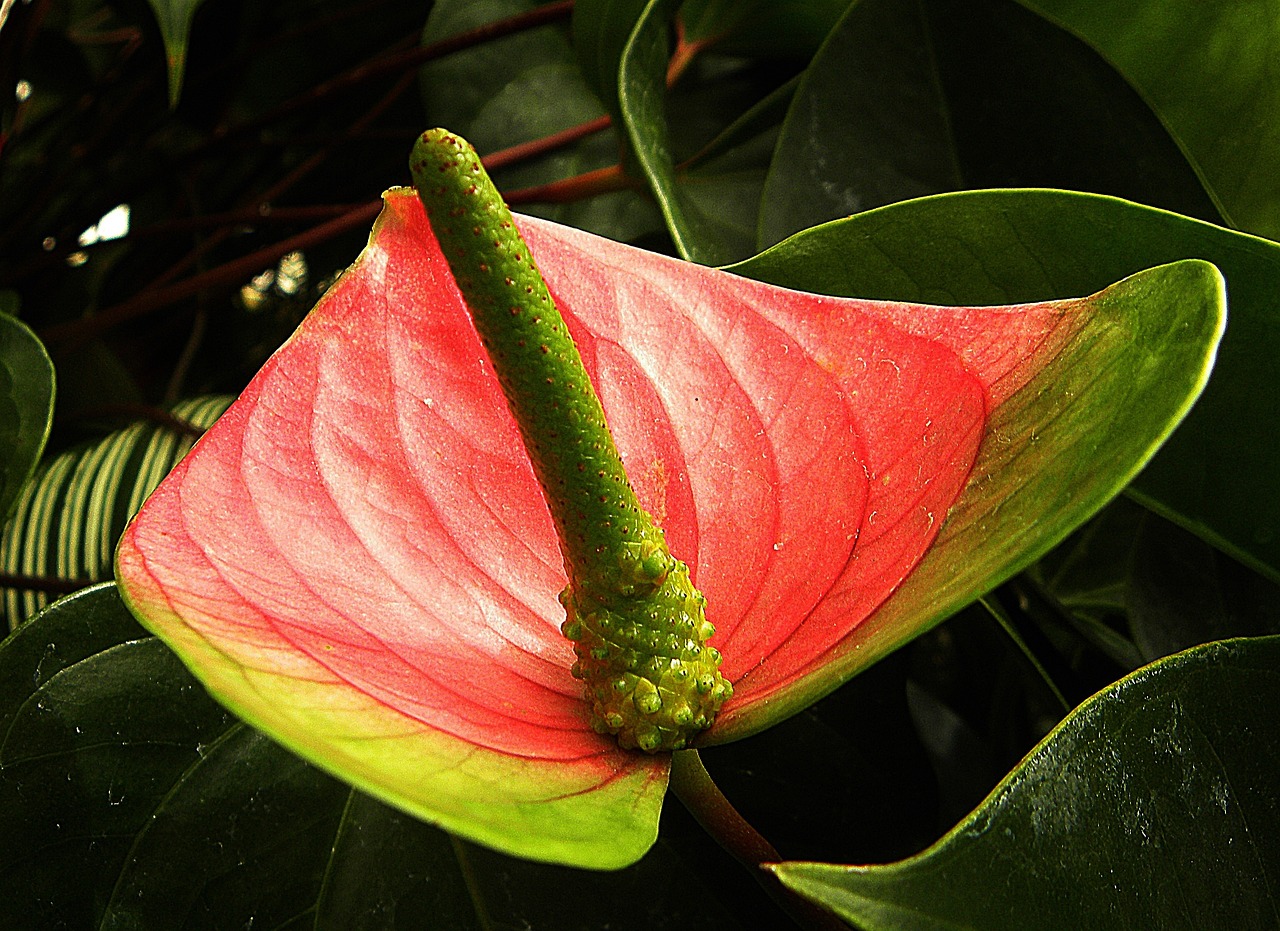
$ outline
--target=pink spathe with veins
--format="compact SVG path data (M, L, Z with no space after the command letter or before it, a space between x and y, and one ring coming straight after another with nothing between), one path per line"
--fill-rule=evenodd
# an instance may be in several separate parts
M552 523L502 396L413 194L391 192L381 231L361 259L148 504L121 559L143 566L194 634L245 667L321 685L340 721L344 702L372 701L469 744L541 760L597 759L612 771L621 765L618 748L589 729L556 596L566 581ZM1015 391L1071 335L1059 310L949 309L814 297L694 266L523 217L520 225L581 350L638 493L701 588L735 694L725 713L751 707L825 661L921 559L971 474L990 408ZM993 337L994 314L1017 314Z

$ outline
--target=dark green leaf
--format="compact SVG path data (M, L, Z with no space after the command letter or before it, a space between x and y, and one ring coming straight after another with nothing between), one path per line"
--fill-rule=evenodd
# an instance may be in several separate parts
M164 793L135 832L100 923L107 928L243 928L260 922L266 927L278 927L315 907L317 888L330 859L330 849L349 789L243 724L230 724L212 740L195 743L196 759L176 778L161 785ZM156 656L173 657L159 641L137 647L139 663L155 663ZM131 692L138 693L141 684L124 661L115 660L108 667L113 675L131 679ZM203 703L212 704L193 679L178 688L198 692ZM168 679L166 693L186 674L175 671Z
M989 191L929 197L872 211L819 229L794 245L769 251L736 269L779 284L801 288L817 274L834 293L946 304L999 304L1091 293L1111 281L1150 265L1195 256L1215 262L1227 280L1231 309L1228 330L1220 348L1214 376L1196 408L1130 490L1139 499L1252 566L1280 580L1280 445L1274 441L1272 425L1280 421L1275 362L1280 350L1280 245L1201 222L1112 198L1052 191ZM839 237L845 260L837 269L819 260L825 238Z
M1034 570L1039 584L1062 604L1077 612L1097 616L1123 612L1127 602L1126 590L1134 556L1134 543L1148 512L1128 499L1116 499L1092 521L1036 566ZM1132 668L1145 664L1139 661Z
M621 872L598 873L520 860L462 841L360 794L351 793L316 912L316 931L375 931L445 927L452 929L545 928L561 931L593 931L606 927L620 931L651 931L656 928L736 929L742 926L728 914L722 891L703 879L703 869L691 870L687 838L663 838L641 862Z
M428 919L461 928L473 910L445 834L360 797L236 720L209 698L169 650L139 628L109 583L60 601L10 637L0 648L0 828L6 842L0 860L0 927L186 928L283 927L299 915L313 915L321 928L421 928ZM435 861L419 855L435 850Z
M849 0L685 0L680 14L685 26L687 41L712 44L721 51L763 55L808 58L816 51L849 5Z
M937 838L940 829L932 803L945 786L935 786L922 746L914 732L907 701L908 652L898 651L810 708L746 740L699 750L707 769L737 810L784 855L827 859L847 856L886 859L906 856ZM995 783L990 780L977 798Z
M1280 721L1257 710L1280 704L1280 637L1213 643L1146 667L1085 703L1041 743L971 816L930 849L910 859L889 865L856 867L792 862L773 867L785 884L867 929L938 928L1026 929L1131 928L1274 928L1280 916L1274 890L1280 886L1280 801L1275 774L1280 770Z
M34 471L48 437L52 422L55 385L53 364L40 341L24 323L6 313L0 313L0 520L7 519L19 495Z
M1241 636L1257 636L1280 633L1280 589L1275 582L1255 574L1191 534L1128 499L1114 501L1097 521L1034 569L1039 588L1083 621L1112 626L1132 638L1131 648L1134 658L1128 669L1203 643Z
M160 643L144 635L118 597L114 585L106 584L63 600L9 637L0 648L0 833L5 839L0 858L0 927L91 928L134 839L170 789L197 760L203 745L233 725L229 715L213 702Z
M580 91L569 78L559 85L548 84L542 87L546 99L556 99L556 108L529 106L534 97L525 98L524 114L504 108L502 120L487 120L484 113L485 107L504 94L511 93L512 84L526 71L573 62L573 51L562 27L551 24L501 37L430 61L419 72L419 84L427 120L465 135L481 152L523 141L534 135L517 121L534 119L537 111L560 108L559 94L568 90L579 96ZM435 0L421 36L422 45L427 46L483 26L532 11L539 5L532 0ZM592 116L601 112L598 106Z
M448 834L359 794L308 765L231 716L208 696L171 652L137 625L110 583L62 599L0 644L0 900L0 927L190 929L315 927L356 931L539 927L591 931L607 924L622 931L648 931L666 921L677 927L737 928L714 889L687 873L686 840L663 841L639 865L616 873L586 872L517 860L451 839Z
M1145 657L1136 645L1123 632L1123 618L1126 608L1126 579L1132 559L1133 538L1147 511L1127 497L1114 500L1088 524L1028 571L1018 582L1020 593L1042 628L1068 627L1115 663L1117 672L1131 672L1155 657Z
M760 246L766 246L817 223L911 197L961 188L1053 187L1113 194L1215 221L1218 215L1183 155L1143 100L1094 49L1010 0L861 0L811 63L781 137L760 211Z
M723 931L752 927L756 921L744 925L733 917L721 889L707 882L705 859L690 856L689 843L660 840L644 859L622 871L609 873L590 872L514 859L488 849L465 844L460 845L460 859L475 874L472 890L493 927L506 929L545 928L560 931L647 931L690 928ZM770 927L779 927L784 918L761 896L753 896L751 889L743 898L754 899L752 917Z
M709 162L727 161L737 167L740 163L743 150L759 145L763 138L771 151L775 144L779 128L801 79L797 76L779 87L735 120L687 161L684 167L688 170L697 170ZM754 159L747 163L754 168Z
M1240 629L1240 619L1233 617L1219 566L1222 556L1206 543L1152 514L1146 514L1136 538L1127 595L1130 634L1146 660L1151 661L1200 644L1248 632Z
M480 922L487 909L474 901L465 862L465 848L451 836L360 793L350 791L316 908L315 931L383 931L394 928L424 928L438 926L447 915L448 927L460 930L486 927Z
M676 4L670 0L654 0L646 6L621 54L618 75L620 113L637 163L659 205L679 253L689 260L710 265L723 264L754 252L755 225L764 173L773 147L778 104L791 94L783 75L770 72L755 74L732 61L699 60L677 93L667 94L668 60L672 53L667 36ZM713 160L697 156L702 144L714 151L733 149L728 156ZM721 114L740 112L729 125L715 123ZM696 80L710 73L714 80Z
M113 583L105 583L62 599L43 614L40 629L18 630L0 643L0 739L8 732L17 711L33 690L39 688L55 674L95 654L124 642L149 637L115 594Z
M925 6L965 188L1046 187L1110 194L1217 223L1220 216L1185 157L1147 103L1102 56L1078 38L1010 0L934 0Z
M852 5L808 67L788 113L765 188L760 217L760 243L767 245L814 224L902 199L958 188L961 183L946 106L941 93L929 24L919 4L902 0L863 0Z
M650 0L577 0L574 5L573 22L573 43L583 76L611 114L619 117L619 69L624 50L639 19L650 4Z
M1102 5L1088 0L1021 0L1024 4L1068 28L1094 46L1143 94L1197 167L1224 214L1236 226L1274 239L1280 237L1280 88L1274 78L1276 61L1280 59L1280 1L1265 0L1243 3L1206 3L1199 0L1126 0Z
M719 261L748 256L756 252L756 226L758 210L782 119L799 83L798 76L771 92L712 139L705 147L683 163L676 177L677 193L693 217L710 218L703 230L711 237L699 246L708 252L709 260Z
M687 259L717 265L714 259L707 261L699 247L707 230L689 228L696 220L691 219L675 185L675 154L672 150L665 81L670 51L668 33L671 18L678 6L677 0L651 0L645 6L620 53L618 69L618 105L632 151L658 202L679 253Z

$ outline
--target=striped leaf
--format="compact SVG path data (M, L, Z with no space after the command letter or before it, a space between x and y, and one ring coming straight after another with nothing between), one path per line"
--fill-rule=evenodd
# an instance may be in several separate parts
M67 450L43 462L17 502L14 513L0 536L0 570L8 574L67 581L67 589L111 578L114 548L126 525L158 483L193 446L196 436L156 422L139 421L102 439ZM11 630L45 607L53 596L46 590L8 588L3 591L5 616ZM211 425L231 403L231 396L213 395L184 401L172 408L174 416L201 430Z

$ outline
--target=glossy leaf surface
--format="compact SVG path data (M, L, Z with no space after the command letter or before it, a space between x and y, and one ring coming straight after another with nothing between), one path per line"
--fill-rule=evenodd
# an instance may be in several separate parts
M687 0L681 6L680 14L689 41L708 44L734 52L752 52L776 56L802 55L807 58L813 54L845 11L849 0Z
M392 191L366 251L238 401L148 502L119 549L118 574L134 612L174 647L223 702L283 743L376 796L473 839L531 858L607 868L633 861L652 843L666 778L666 760L623 752L588 728L556 597L565 580L550 520L510 417L412 192ZM962 309L874 303L790 292L526 218L521 226L584 355L638 493L707 597L735 697L706 739L713 743L755 732L799 709L1046 550L1128 480L1196 396L1221 328L1221 281L1210 265L1190 262L1150 271L1091 299L1010 308Z
M584 0L574 4L572 26L574 47L582 75L611 113L618 116L618 76L619 64L629 37L638 19L653 0Z
M0 312L0 521L5 520L38 462L52 425L55 384L53 364L40 341L24 323L6 313Z
M715 209L708 212L690 198L676 176L676 159L669 118L665 79L671 50L668 39L670 20L679 5L672 0L651 0L640 15L622 48L618 66L618 106L633 152L656 198L679 253L687 259L705 264L722 264L733 259L723 246L725 239L739 238L721 227L740 218L742 213L732 201L720 198L715 201Z
M237 722L205 694L171 655L141 629L108 583L64 599L5 640L0 651L0 832L6 841L0 845L0 917L6 927L92 927L99 906L109 899L118 872L138 831L183 773L199 759L199 749ZM150 653L134 644L151 644Z
M1280 1L1250 0L1232 3L1202 3L1197 0L1128 0L1102 5L1082 0L1021 0L1024 4L1079 35L1102 53L1146 98L1195 165L1226 217L1239 228L1275 239L1280 237L1280 90L1275 81L1275 61L1280 58Z
M607 924L626 929L652 929L655 914L704 928L732 928L716 890L696 879L678 886L663 880L687 864L680 842L663 841L641 863L623 873L589 873L522 861L467 844L325 776L230 715L212 700L169 650L139 627L110 583L62 599L0 645L0 913L4 928L154 927L184 931L305 920L306 926L337 931L542 926L588 931ZM622 918L615 913L618 895L640 904ZM563 895L570 883L581 898Z
M661 210L679 254L691 260L710 265L724 264L754 253L760 197L776 134L776 125L795 85L781 82L776 74L753 81L749 74L739 77L740 91L717 99L682 98L679 83L669 89L670 27L677 5L666 0L651 0L639 14L618 53L617 74L618 116L638 166ZM725 30L711 48L733 40L752 18L739 19L724 8L713 7L692 12L707 19L696 27L713 32L718 24ZM707 113L738 113L729 124L708 122ZM686 36L686 44L673 54L682 55L699 39Z
M854 867L788 862L772 868L784 883L865 929L1072 929L1084 927L1257 928L1272 926L1278 918L1273 891L1280 880L1280 858L1273 840L1280 828L1275 776L1280 767L1276 717L1257 713L1280 702L1280 637L1212 643L1148 666L1087 701L1049 735L977 810L928 851L895 864Z
M851 5L842 23L808 66L775 148L759 212L759 249L813 225L914 197L954 190L1019 187L1040 187L1101 192L1214 221L1219 215L1185 157L1146 102L1094 48L1035 13L1004 0L865 0Z
M1143 268L1188 257L1206 258L1221 269L1228 283L1232 312L1213 378L1201 403L1131 489L1146 503L1273 578L1280 578L1280 448L1272 426L1280 420L1275 361L1280 353L1280 245L1178 215L1103 196L1041 190L964 192L921 199L867 212L807 234L803 241L771 251L735 269L788 287L808 287L819 275L829 293L960 304L1017 302L1088 293ZM837 266L824 261L821 240L842 244L846 260Z
M760 217L760 242L769 245L800 229L895 201L960 187L961 177L946 101L939 85L937 54L930 19L919 4L890 0L860 0L850 7L806 69L785 122L765 188ZM797 189L809 192L805 198L790 195Z

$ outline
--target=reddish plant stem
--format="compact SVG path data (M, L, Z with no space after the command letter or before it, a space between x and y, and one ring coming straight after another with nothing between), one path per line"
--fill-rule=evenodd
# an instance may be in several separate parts
M697 55L715 42L714 38L693 42L689 42L686 37L686 30L682 16L677 15L675 19L676 46L669 61L665 79L666 87L670 90L690 67Z
M414 74L403 74L393 87L379 102L369 109L339 137L311 155L268 189L254 197L260 209L280 197L303 178L322 165L338 145L359 134L372 123L405 92L413 85ZM145 294L166 285L195 264L198 260L224 241L232 232L232 227L223 227L202 241L184 257L172 265L157 278L147 285L141 293Z
M570 145L586 137L609 128L612 124L612 118L607 114L587 121L553 134L503 149L482 158L486 170L492 172L511 164L533 158Z
M320 204L298 207L282 207L274 208L264 204L257 207L248 207L207 215L189 217L157 223L130 232L129 238L145 239L226 227L247 227L272 224L290 224L325 220L342 216L355 209L362 209L367 204Z
M626 175L620 165L614 165L542 185L509 191L504 194L504 199L509 205L531 203L567 203L606 193L629 189L639 189L643 187L643 182Z
M698 821L717 841L723 848L742 864L754 869L762 863L779 862L782 858L775 848L736 810L715 784L695 749L673 754L670 787Z
M313 246L376 216L378 204L359 205L310 230L174 284L169 283L227 237L236 223L261 219L263 209L323 162L337 145L359 135L412 84L414 74L406 72L388 94L332 144L317 152L269 189L254 198L258 205L220 215L227 223L132 298L102 310L95 316L47 328L41 335L48 343L79 342L100 334L114 326L194 296L205 288L238 284L289 252ZM355 69L281 106L260 120L274 119L313 100L323 99L337 89L401 67L407 67L469 46L560 19L572 11L572 0L562 0L522 15L497 21L440 42ZM566 203L620 190L643 188L643 183L626 175L619 164L546 184L510 191L504 196L509 204ZM604 115L545 137L501 150L483 159L486 167L493 170L562 148L613 125L610 116ZM682 35L667 76L668 84L675 82L706 43L686 43ZM209 218L189 220L192 229L210 225ZM221 141L247 128L248 124L220 136ZM301 214L311 208L293 208Z
M801 927L821 931L848 931L848 926L830 912L817 906L783 886L774 874L763 869L762 865L783 861L778 852L733 806L715 784L696 750L686 750L673 753L670 780L670 787L696 820L731 856L748 869L764 889Z
M572 11L572 0L541 7L528 13L497 21L429 46L396 56L381 63L372 63L319 86L291 103L322 99L355 75L361 80L406 68L391 90L374 106L370 108L337 139L314 153L270 188L254 198L261 205L268 205L325 162L338 145L360 135L405 92L414 84L416 73L408 69L418 62L412 60L414 54L424 55L423 61L506 35L555 21ZM170 283L230 235L230 227L214 233L147 286L143 294ZM289 103L272 112L279 116ZM549 148L570 143L571 139L553 144ZM401 63L392 66L386 64L393 61Z
M320 102L340 91L386 74L404 72L395 89L375 107L376 113L368 114L347 130L338 142L357 136L406 89L412 85L416 73L413 69L425 62L505 36L561 20L572 12L573 0L546 4L526 13L495 21L427 46L412 49L412 38L392 46L392 54L385 53L307 91L254 120L218 131L213 138L193 148L184 157L185 161L197 158L209 148L255 131L314 103ZM328 150L322 155L318 153L270 190L255 197L257 203L268 203L277 198L302 176L324 161L328 154ZM225 233L215 242L203 244L146 287L155 287L172 281L224 238ZM53 257L45 255L22 273L42 267ZM25 228L24 222L13 225L14 230ZM48 0L41 0L41 7L49 6ZM50 184L49 191L58 189L56 184Z
M505 192L504 198L508 204L535 203L563 203L624 189L644 189L644 183L625 174L620 164L542 185ZM548 136L493 153L482 158L486 170L493 171L514 162L538 156L558 148L569 145L596 132L609 128L613 123L611 116L607 114ZM677 17L677 45L668 66L665 86L673 86L701 52L715 42L711 39L688 43L682 21Z
M327 98L337 92L389 73L413 69L431 60L512 34L564 19L573 11L573 0L562 0L540 6L526 13L495 21L426 46L403 50L371 60L314 87L305 93L281 104L271 111L251 121L223 130L214 141L222 141L257 130L297 111Z
M158 238L208 230L316 222L344 216L354 210L367 209L367 204L346 203L274 208L264 204L216 213L165 221L131 230L124 239L131 241ZM116 239L107 243L91 245L81 250L62 249L40 255L39 261L33 261L19 267L13 274L14 280L19 280L57 262L64 262L73 251L85 251L91 254L96 249L115 244Z
M51 326L41 331L40 336L49 345L72 346L103 333L114 326L194 296L206 288L233 286L247 280L290 252L304 250L349 230L371 224L380 209L380 202L371 202L310 230L171 285L140 293L125 301L104 309L93 316Z
M41 331L41 337L48 345L75 344L99 335L113 327L194 296L206 288L233 286L241 283L290 252L310 248L352 228L371 223L379 212L380 202L372 202L346 209L342 214L305 232L260 249L252 253L176 283L145 290L122 302L104 309L93 316L51 326ZM545 185L510 192L506 197L508 203L564 203L611 191L640 187L639 182L625 175L620 166L612 166Z
M262 203L269 204L321 165L339 145L356 139L390 107L400 97L412 87L416 80L416 74L406 73L399 78L390 90L372 107L365 111L360 118L345 129L343 134L319 149L288 173L257 199Z

